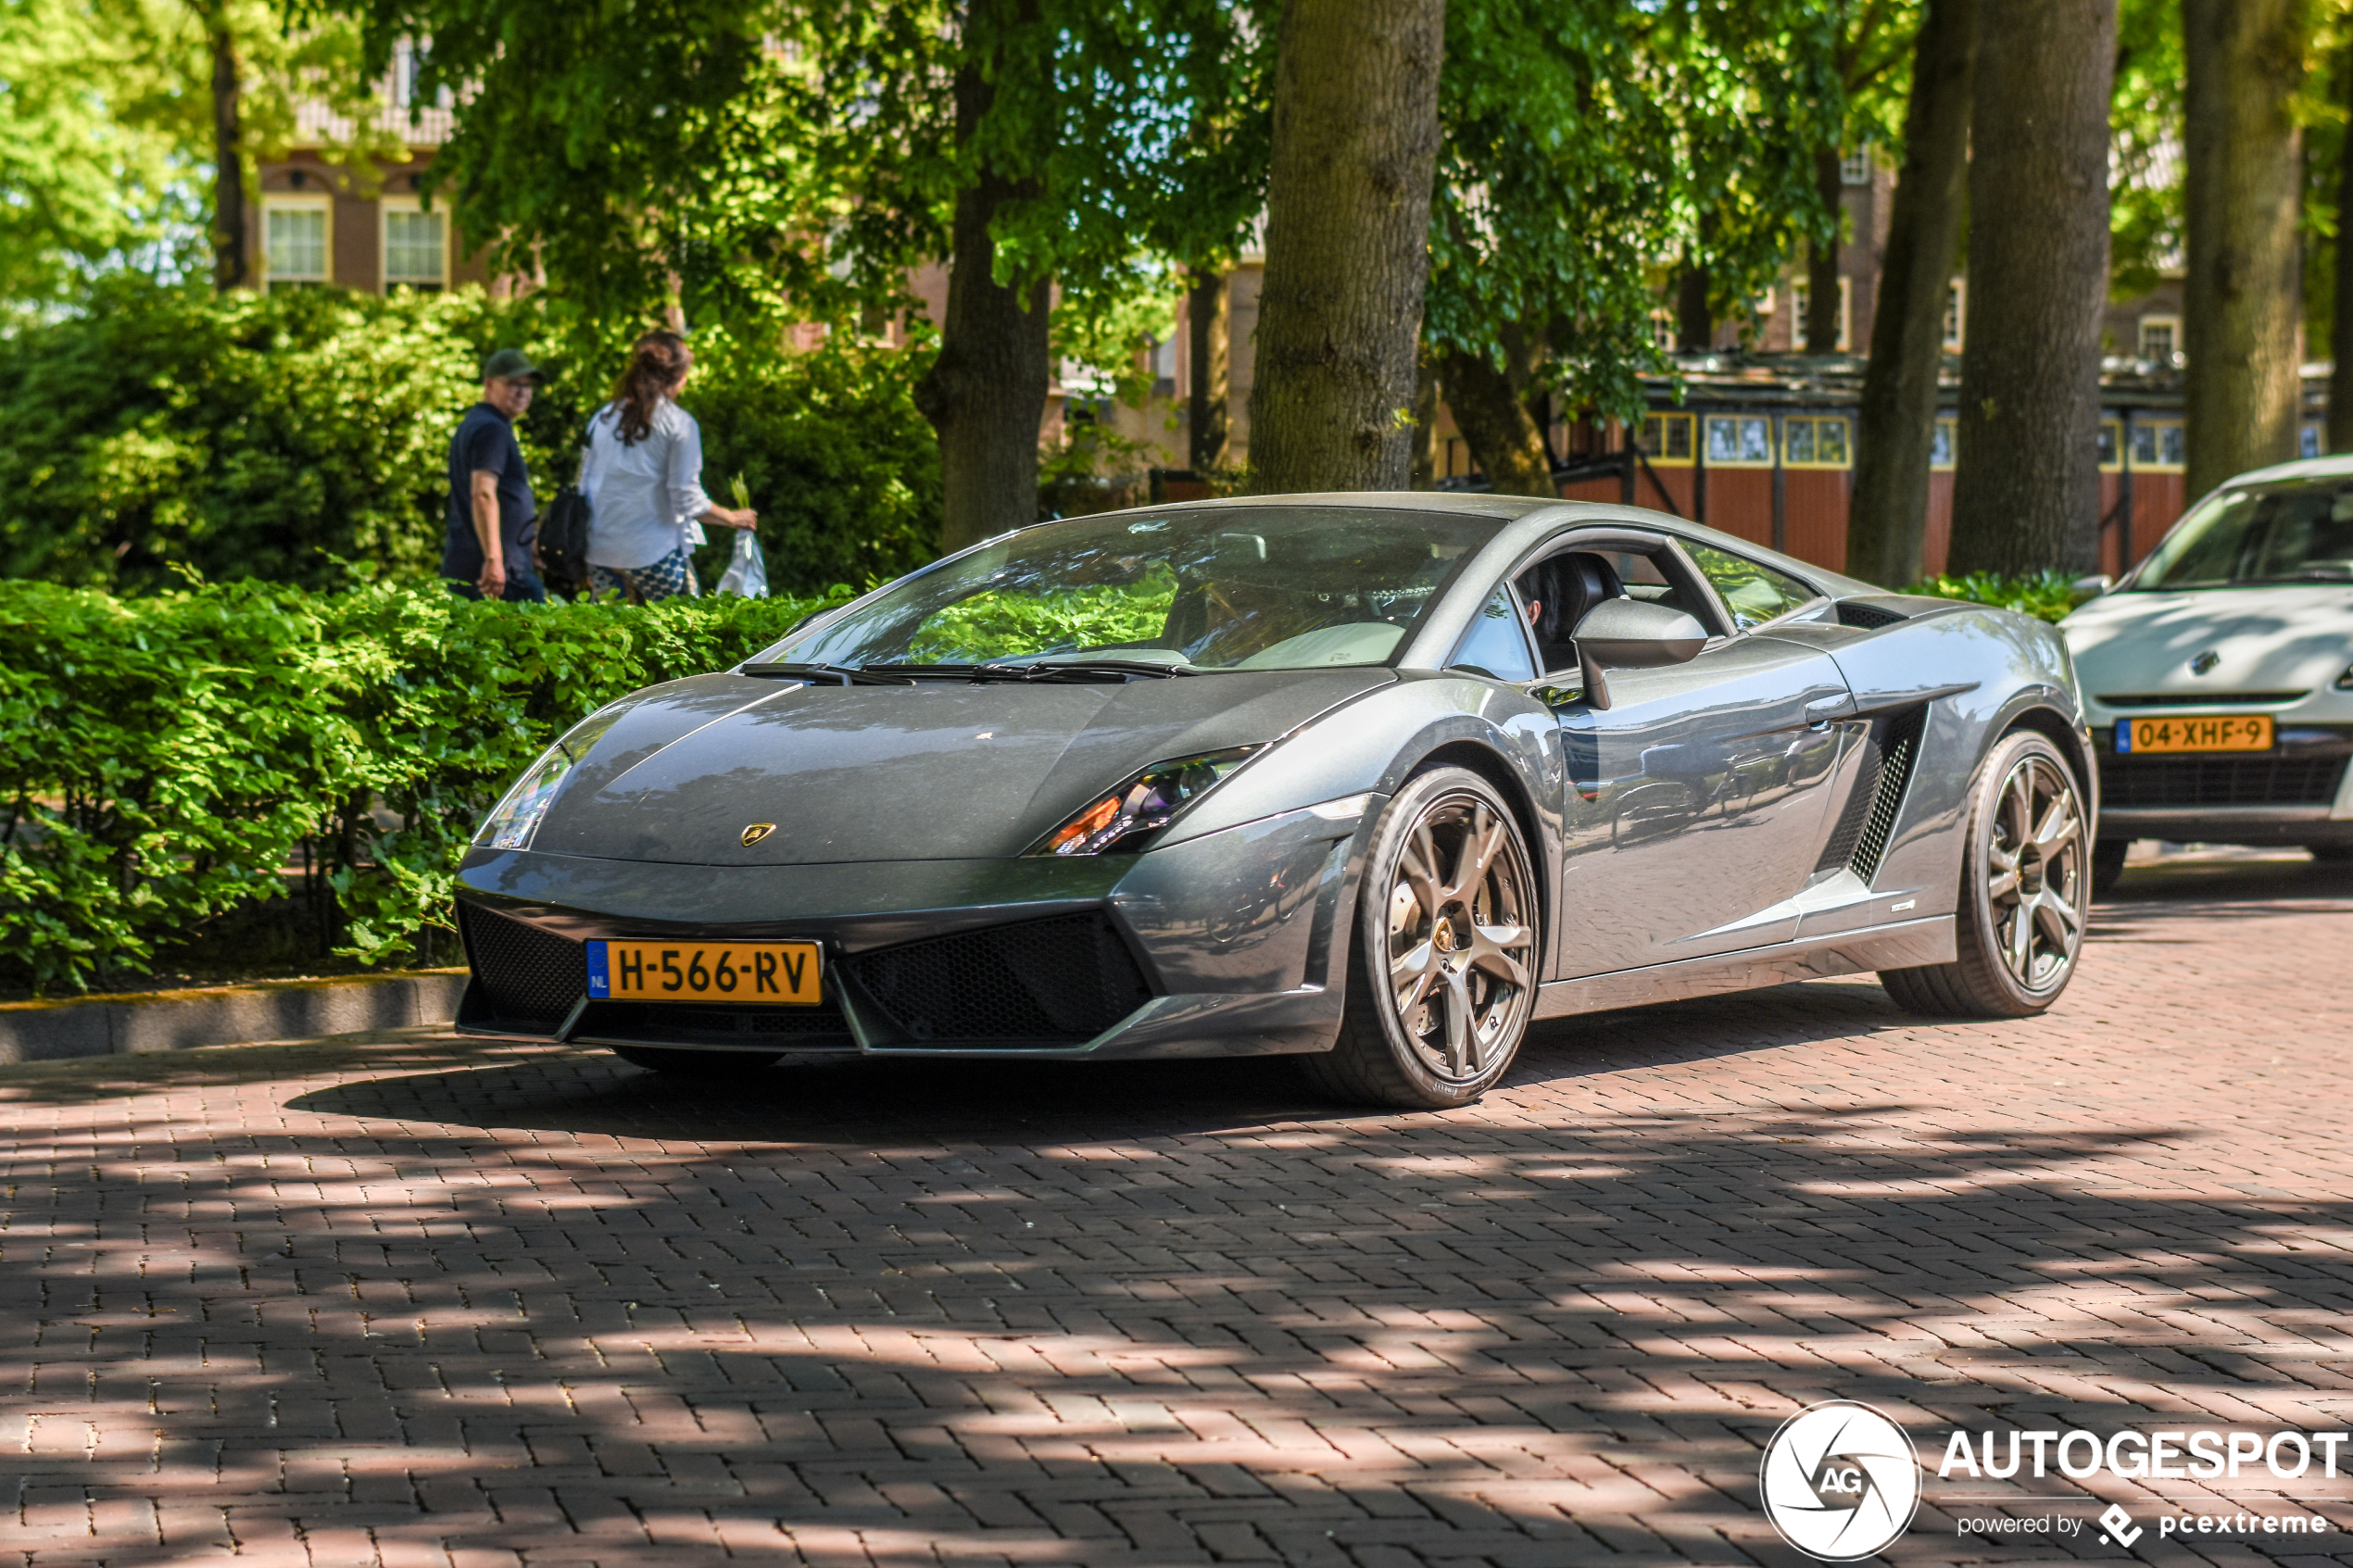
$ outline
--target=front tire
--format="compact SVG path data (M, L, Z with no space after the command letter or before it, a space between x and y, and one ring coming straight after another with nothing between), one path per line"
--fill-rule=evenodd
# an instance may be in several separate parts
M1450 1109L1472 1103L1509 1070L1532 1015L1538 973L1536 884L1517 820L1491 784L1469 770L1439 767L1410 779L1384 809L1367 857L1351 952L1345 1012L1334 1050L1300 1059L1312 1082L1338 1098L1402 1109Z
M617 1056L635 1066L678 1077L709 1080L723 1080L745 1077L774 1066L782 1053L733 1050L703 1050L677 1047L634 1046L611 1047Z
M2078 783L2064 756L2040 734L2018 731L2000 742L1982 768L1974 790L1957 922L1957 960L1949 964L1881 972L1879 976L1889 996L1906 1011L1934 1016L2016 1018L2040 1014L2056 1001L2071 977L2082 941L2091 886L2090 849Z
M2132 841L2116 839L2099 839L2095 842L2092 857L2091 887L2095 897L2104 896L2115 886L2124 871Z

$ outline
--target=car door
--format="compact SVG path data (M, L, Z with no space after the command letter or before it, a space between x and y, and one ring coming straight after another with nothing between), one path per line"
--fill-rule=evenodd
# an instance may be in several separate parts
M1570 535L1565 549L1605 551L1629 594L1689 610L1715 633L1699 656L1679 666L1608 671L1609 707L1588 702L1574 663L1547 648L1545 697L1562 729L1569 779L1565 816L1560 973L1569 978L1666 963L1786 941L1794 936L1798 912L1791 901L1804 888L1828 830L1827 805L1841 735L1833 721L1854 706L1846 684L1827 654L1772 637L1766 592L1816 598L1808 587L1755 562L1702 563L1667 536L1616 529L1605 534ZM1717 580L1742 596L1729 606Z

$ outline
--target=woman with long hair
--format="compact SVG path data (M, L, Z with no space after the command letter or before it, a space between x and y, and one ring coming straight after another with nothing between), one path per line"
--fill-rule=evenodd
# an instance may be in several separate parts
M694 365L686 342L676 332L656 329L637 339L610 400L590 419L580 487L591 514L587 558L594 593L620 592L643 602L698 593L690 550L700 540L699 521L747 530L758 522L755 511L719 507L701 487L702 449L698 423L675 402Z

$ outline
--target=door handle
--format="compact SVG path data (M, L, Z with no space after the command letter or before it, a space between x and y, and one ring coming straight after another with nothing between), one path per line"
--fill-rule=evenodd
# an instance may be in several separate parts
M1805 710L1806 728L1818 730L1824 728L1832 721L1844 716L1852 710L1853 703L1851 696L1843 695L1834 697L1820 699L1808 703Z

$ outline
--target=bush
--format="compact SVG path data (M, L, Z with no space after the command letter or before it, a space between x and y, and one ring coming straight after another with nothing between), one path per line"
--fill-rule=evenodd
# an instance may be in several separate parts
M1944 575L1926 580L1906 590L1910 593L1993 605L2055 622L2063 619L2082 598L2073 588L2073 578L2057 570L2045 570L2030 577L2005 577L1986 571L1957 577Z
M815 605L786 598L675 600L641 609L595 604L518 607L461 601L441 590L382 583L322 596L250 582L128 600L42 583L0 583L0 753L8 770L0 862L0 960L38 990L145 969L158 944L245 902L282 895L290 860L312 863L331 894L343 952L372 963L414 954L421 934L448 929L451 880L476 822L509 782L566 725L604 702L643 685L724 666L774 639Z
M211 580L250 576L319 590L347 584L352 575L421 581L436 573L445 530L448 438L477 394L481 360L493 346L522 345L552 375L518 433L543 503L574 473L580 432L616 372L630 332L619 328L601 356L578 358L534 304L497 305L476 291L385 297L328 290L215 296L129 280L108 283L86 313L0 338L0 574L137 593L181 586L181 567ZM746 479L777 592L809 591L893 577L933 558L941 517L937 440L912 400L928 355L839 343L802 354L698 333L699 370L684 400L705 427L706 487L724 504L732 474ZM698 563L715 583L732 540L720 529Z
M175 564L211 577L249 575L317 587L338 578L332 556L367 562L395 575L428 576L438 562L447 485L446 453L455 418L474 397L475 347L493 308L478 295L381 298L325 290L210 296L125 279L102 289L86 314L20 331L0 344L0 573L142 592L178 584Z

